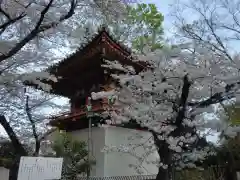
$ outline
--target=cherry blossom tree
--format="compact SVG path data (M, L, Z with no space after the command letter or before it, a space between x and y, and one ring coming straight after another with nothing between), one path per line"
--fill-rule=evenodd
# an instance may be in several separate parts
M214 155L214 152L206 141L204 137L212 132L222 131L227 132L239 131L240 128L236 126L222 126L221 118L224 117L222 113L217 113L217 104L225 102L230 99L237 98L239 91L239 57L233 57L234 63L227 58L214 53L210 53L207 49L197 43L180 45L176 48L172 49L164 49L153 52L143 56L137 56L136 60L146 62L149 66L142 72L138 74L130 67L124 67L120 64L116 62L106 61L105 69L117 69L120 73L111 76L118 81L121 87L114 92L100 92L92 93L92 98L95 99L112 96L116 97L116 102L107 111L105 115L110 116L109 124L115 126L133 121L152 135L148 142L142 145L146 152L145 156L138 157L133 151L139 145L133 144L119 145L119 147L105 147L105 152L118 151L133 154L139 159L140 164L132 166L139 171L143 161L157 165L159 169L156 180L169 180L173 169L180 170L186 168L197 168L198 164L210 155ZM159 158L154 161L149 161L147 158L152 151L158 151ZM140 134L137 138L141 138Z
M0 0L0 7L0 86L1 90L0 94L1 102L0 100L1 110L0 123L4 128L12 143L18 157L28 154L22 145L22 141L27 138L36 140L36 155L38 154L39 142L43 134L43 125L47 116L40 111L39 106L44 104L46 99L50 99L47 95L41 98L38 96L33 99L34 95L38 95L41 93L32 93L29 99L30 95L24 92L23 81L33 81L47 91L51 89L51 87L41 82L42 79L54 81L58 79L47 73L38 73L37 71L59 60L59 56L56 56L56 49L60 55L66 55L67 52L59 53L62 49L66 49L70 44L68 40L71 33L80 23L84 23L84 20L79 21L79 19L94 18L96 15L106 13L103 4L101 1L61 0L39 0L35 1L29 0ZM111 7L111 12L107 13L111 18L115 17L115 11L116 7L120 13L124 14L124 4L119 2L110 2L107 7ZM14 173L10 173L10 179L16 179L18 163L18 159L12 168ZM49 100L47 106L54 105ZM103 5L99 6L101 2Z
M85 1L75 0L67 1L63 0L59 1L52 0L34 1L24 0L18 1L12 0L8 1L2 0L0 4L1 23L0 27L1 31L0 50L1 54L0 60L1 64L0 69L1 75L0 79L1 91L1 106L8 108L9 103L6 100L13 96L24 97L22 82L27 80L29 81L33 81L47 91L51 89L51 87L41 82L40 79L48 79L53 81L57 81L57 78L47 73L34 72L40 70L57 61L67 54L57 52L62 55L56 57L56 50L60 51L65 41L66 45L62 48L67 48L69 44L68 38L79 23L84 23L84 19L94 17L98 14L106 13L102 6L98 6L101 1ZM120 6L124 7L124 4L111 2L107 4L111 7L111 13L107 13L114 18L113 9L117 7L119 11L121 10ZM77 21L81 17L81 21ZM122 7L122 12L125 10Z

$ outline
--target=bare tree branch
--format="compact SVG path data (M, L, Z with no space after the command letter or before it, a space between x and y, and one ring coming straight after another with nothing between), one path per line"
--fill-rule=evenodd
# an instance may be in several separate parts
M25 108L28 119L30 121L32 130L33 136L35 140L35 150L33 155L35 156L38 155L40 148L40 143L39 138L37 132L36 126L31 114L31 109L29 107L29 97L27 94L26 99L26 101Z
M236 93L235 94L234 89L238 88L240 84L240 80L239 82L226 85L225 90L224 92L219 92L214 94L208 98L201 101L195 102L189 102L188 105L197 108L201 108L206 107L210 105L212 105L223 102L223 101L231 99L235 97Z
M176 33L177 37L184 38L188 40L193 41L207 47L212 51L217 54L225 56L227 59L233 62L231 43L234 42L239 41L240 32L239 25L240 24L239 17L239 2L220 1L214 0L210 2L203 0L197 0L193 1L189 1L185 3L179 1L173 6L172 15L176 20L174 24L180 30ZM189 20L184 13L190 13L194 14L193 20Z
M54 0L50 0L47 6L42 10L41 15L34 29L19 42L9 51L5 54L0 55L0 62L1 62L14 55L19 51L21 50L23 46L24 46L30 41L35 38L38 34L56 26L61 22L73 16L74 12L75 9L77 5L77 1L75 0L71 0L71 6L68 12L59 19L59 22L53 22L46 25L42 25L44 19L46 14L50 8Z

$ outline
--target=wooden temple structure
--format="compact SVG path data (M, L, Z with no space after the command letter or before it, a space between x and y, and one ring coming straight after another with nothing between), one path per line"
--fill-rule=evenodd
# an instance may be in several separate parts
M132 66L137 73L145 69L144 63L134 62L129 48L127 48L112 37L106 27L101 27L96 35L83 47L79 49L68 57L57 64L50 67L46 71L58 77L58 82L45 81L44 83L51 85L52 89L50 93L66 97L70 99L71 108L70 112L63 113L58 116L51 117L50 124L51 125L63 130L70 131L86 128L88 128L87 112L86 107L86 99L91 96L91 92L107 91L112 90L117 87L117 83L110 76L111 72L106 73L105 69L102 66L104 59L111 61L117 61L124 66ZM91 102L93 112L103 112L108 104L106 99L96 100ZM99 117L92 117L92 124L101 123ZM25 85L37 87L37 85L30 82L25 82Z

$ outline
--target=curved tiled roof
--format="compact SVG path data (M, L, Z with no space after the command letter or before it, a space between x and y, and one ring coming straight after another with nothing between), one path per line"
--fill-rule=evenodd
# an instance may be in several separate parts
M46 80L42 80L43 83L50 84L52 87L51 93L57 95L69 97L73 93L74 89L72 91L70 87L67 91L63 83L65 81L60 79L63 77L68 77L70 80L72 77L72 71L70 70L73 66L73 74L77 72L84 72L79 69L86 69L85 64L88 59L95 58L99 53L103 53L102 58L108 58L108 55L111 60L111 56L118 59L121 63L133 66L139 72L146 68L146 63L137 61L135 59L131 54L131 50L126 46L115 38L108 27L102 24L98 29L93 35L87 35L92 38L87 38L87 41L82 44L74 53L72 53L67 57L57 63L54 64L45 70L45 71L58 77L59 77L59 81L57 83L50 81ZM41 89L37 85L31 82L26 81L24 84L29 86L33 86L34 88ZM87 63L88 69L91 63ZM98 43L100 43L103 45L98 46ZM104 51L107 46L106 53ZM75 62L77 65L75 68ZM80 82L77 83L81 84Z
M64 65L68 61L79 53L84 52L85 49L89 46L91 42L93 42L103 35L104 32L108 37L109 38L118 46L130 56L132 52L131 49L115 38L113 34L112 34L110 30L106 25L103 25L98 28L97 32L95 32L93 36L88 39L88 41L80 45L80 46L76 51L65 58L57 63L49 67L47 70L51 72L51 71L59 66Z

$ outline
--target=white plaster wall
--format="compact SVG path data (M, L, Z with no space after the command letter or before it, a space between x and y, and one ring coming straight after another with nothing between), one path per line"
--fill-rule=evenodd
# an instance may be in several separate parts
M137 175L137 171L134 169L129 167L130 164L136 164L140 161L133 156L129 154L124 154L119 152L103 153L102 150L106 144L108 146L114 145L112 146L119 146L122 144L134 143L137 144L147 141L151 135L149 133L142 131L138 131L125 128L115 127L109 127L105 128L93 127L91 135L91 147L92 158L96 160L96 165L92 166L91 176L98 176L102 177L111 176L126 176ZM88 129L79 130L68 133L72 135L72 137L85 142L88 143ZM157 167L152 164L146 164L144 160L142 169L145 175L151 175L157 173ZM141 146L134 151L140 156L144 154L145 152ZM156 152L151 154L147 158L147 160L155 160L158 156ZM46 139L52 140L57 137L53 133ZM135 138L137 132L143 136L143 138ZM134 137L130 140L128 139Z
M109 153L105 154L105 168L104 175L107 176L127 176L136 175L137 171L133 168L128 166L131 164L136 164L140 163L139 160L132 155L128 153L126 154L127 153L111 152L113 153ZM110 128L105 128L106 133L105 140L105 144L109 146L109 145L118 146L122 144L124 144L135 143L133 144L147 143L149 138L150 138L150 133L143 131L138 131L124 128L116 127L108 127ZM141 170L142 170L144 175L148 175L157 174L157 168L156 166L152 164L147 164L145 160L143 164L142 162L142 166ZM139 156L143 157L143 155L147 152L141 147L143 146L139 146L134 152ZM157 152L154 152L149 155L146 159L147 160L156 160L156 158L158 158ZM136 136L141 134L142 138L137 138Z
M103 128L93 127L91 132L91 144L90 146L92 158L96 161L96 163L92 168L91 172L91 176L100 176L100 177L104 176L104 153L100 151L103 149L105 142L105 131ZM87 144L88 142L88 129L83 129L85 130L81 130L70 132L71 135L78 140L81 140L86 142Z
M8 180L9 176L9 170L3 167L0 167L0 179L3 180Z
M91 172L91 176L104 176L104 153L100 151L103 149L105 142L105 130L102 128L96 127L92 127L91 136L91 142L90 146L91 158L96 161L96 164L92 166ZM69 133L73 138L80 141L85 141L88 145L88 129L82 129L84 130L80 130L69 132ZM45 139L52 141L58 137L56 136L58 133L57 131L52 133ZM48 148L43 148L46 149Z

